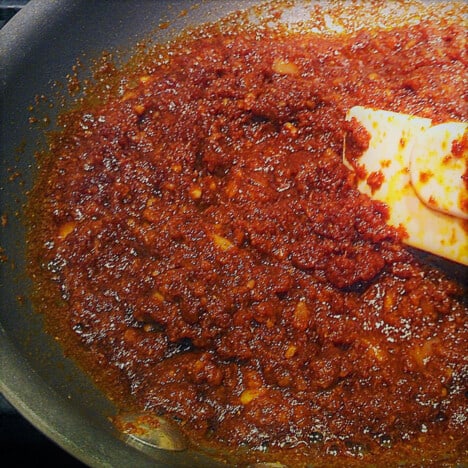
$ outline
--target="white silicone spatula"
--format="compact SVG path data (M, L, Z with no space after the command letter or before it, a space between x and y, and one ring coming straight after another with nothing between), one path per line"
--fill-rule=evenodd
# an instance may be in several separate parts
M463 139L468 127L468 124L459 122L450 122L431 127L415 136L410 161L410 174L412 186L423 203L432 208L459 218L468 219L468 191L463 178L467 168L468 150L467 146L463 144Z
M351 160L346 153L346 141L343 159L345 165L352 170L359 169L358 189L372 198L387 203L389 210L389 223L396 227L403 227L407 235L403 241L409 245L468 266L468 239L467 202L468 196L466 182L463 177L466 172L467 161L466 142L463 138L467 128L467 123L454 122L433 126L430 119L404 114L356 106L350 109L346 116L347 120L355 119L366 129L370 136L369 146L357 160Z

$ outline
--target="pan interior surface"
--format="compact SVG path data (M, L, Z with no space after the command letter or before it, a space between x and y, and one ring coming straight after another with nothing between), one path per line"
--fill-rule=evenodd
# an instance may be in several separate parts
M49 98L57 95L57 82L65 83L77 60L90 64L105 51L129 51L140 40L150 37L157 43L172 38L182 29L217 19L237 9L247 7L255 2L207 2L195 8L194 2L140 1L129 3L124 1L102 2L73 1L69 2L51 2L47 0L33 0L0 30L0 41L1 177L0 210L4 221L0 233L2 260L0 267L1 304L0 309L0 390L13 406L35 426L70 453L90 466L218 466L217 462L198 454L185 452L177 454L155 449L148 454L125 443L108 418L116 412L115 406L98 390L90 379L67 357L52 336L44 333L42 317L34 312L30 298L32 283L26 271L26 233L22 212L34 180L35 152L46 147L44 131L52 128L45 123L41 128L31 123L33 107L53 122L62 104L61 98ZM169 29L159 29L158 24L172 21ZM41 105L41 96L47 96L49 100ZM191 15L180 15L190 9Z

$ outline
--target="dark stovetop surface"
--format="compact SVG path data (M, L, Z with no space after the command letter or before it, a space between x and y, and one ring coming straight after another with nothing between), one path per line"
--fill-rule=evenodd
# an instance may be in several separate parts
M13 408L0 393L0 451L3 460L10 460L2 466L10 468L17 468L30 467L44 465L53 468L57 467L78 468L82 468L86 466L67 453L36 429Z
M30 0L0 0L0 28L4 26L8 20L22 8Z
M11 406L0 393L0 453L5 467L12 468L19 468L43 465L50 467L82 468L85 466L63 450L34 427ZM29 0L0 0L0 29L4 26Z

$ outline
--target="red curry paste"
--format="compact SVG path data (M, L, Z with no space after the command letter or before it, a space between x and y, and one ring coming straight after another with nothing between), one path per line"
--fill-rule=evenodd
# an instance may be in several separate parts
M43 267L60 292L66 312L62 319L98 358L98 366L114 368L140 407L176 418L193 437L232 447L249 447L254 453L296 448L306 460L319 455L326 460L378 455L383 460L408 456L403 447L421 448L427 463L449 450L454 461L463 458L463 433L466 423L466 312L462 288L436 270L423 266L401 245L398 232L386 225L386 207L357 192L352 175L341 163L346 111L356 104L431 117L436 121L467 119L466 102L461 97L466 71L465 31L457 26L437 27L424 23L410 27L338 37L244 31L228 35L213 33L175 48L167 62L153 66L105 104L79 110L64 119L67 128L51 143L52 158L35 194L41 203L40 228L34 231Z

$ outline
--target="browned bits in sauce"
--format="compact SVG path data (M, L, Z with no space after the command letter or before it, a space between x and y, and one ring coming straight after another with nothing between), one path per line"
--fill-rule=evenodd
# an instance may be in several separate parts
M354 135L347 143L355 165L370 137L344 118L349 107L361 105L408 113L422 112L438 121L467 119L466 106L453 82L461 82L466 72L463 47L464 29L454 25L436 26L427 22L386 31L334 37L247 30L225 36L216 31L174 48L167 63L146 69L132 80L132 87L98 105L70 113L66 130L53 141L51 161L36 190L43 220L34 234L40 262L63 299L60 320L78 336L81 344L99 358L95 368L115 369L119 383L138 407L182 421L183 429L201 444L249 448L252 458L316 460L318 466L358 459L373 463L412 460L460 460L466 410L466 307L461 300L462 288L437 271L421 265L400 243L400 233L386 225L387 208L359 193L341 159L345 133ZM384 182L378 172L367 177L375 190Z
M380 188L385 181L385 177L382 171L375 171L377 172L373 172L368 176L367 181L367 183L371 189L372 194L373 193Z

